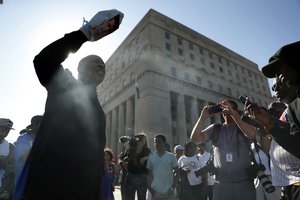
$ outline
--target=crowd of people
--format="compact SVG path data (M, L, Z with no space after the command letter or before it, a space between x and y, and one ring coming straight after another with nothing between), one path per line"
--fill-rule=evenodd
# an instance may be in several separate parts
M20 132L20 136L13 145L5 139L14 124L10 119L0 118L0 200L73 199L113 200L115 185L120 185L122 200L134 200L136 195L139 200L149 199L156 200L275 200L300 200L300 148L299 144L300 130L299 92L300 82L300 42L289 44L279 49L270 59L268 64L261 71L267 78L276 78L272 88L278 100L270 103L269 107L265 108L245 98L243 116L241 116L236 100L226 99L218 103L217 107L205 106L191 133L191 137L183 144L177 144L171 153L166 136L158 133L154 138L154 152L147 145L147 133L138 133L132 136L122 138L126 148L120 155L115 156L110 148L105 148L105 115L98 101L96 87L104 80L105 64L99 56L89 55L80 61L78 66L79 78L75 79L69 71L64 69L61 64L67 57L70 52L75 52L87 41L96 41L117 30L123 18L123 13L116 10L99 11L89 22L85 21L84 25L78 30L68 34L44 48L34 59L34 66L40 83L46 88L48 95L44 114L33 116L30 125ZM207 120L219 113L224 119L222 123L214 123L207 126Z

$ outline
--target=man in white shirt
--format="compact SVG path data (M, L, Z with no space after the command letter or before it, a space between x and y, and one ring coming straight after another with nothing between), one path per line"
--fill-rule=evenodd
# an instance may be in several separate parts
M191 141L188 141L185 145L185 155L184 155L178 160L178 164L180 169L181 179L181 190L180 195L179 195L181 200L187 199L192 200L201 200L202 198L202 186L207 183L206 182L204 183L202 179L206 179L206 172L204 173L199 173L198 175L199 170L205 166L205 164L204 160L199 158L197 154L197 147L195 143Z
M213 194L213 187L215 180L215 179L214 175L210 175L210 173L208 173L207 176L207 182L206 189L202 189L203 193L202 195L204 200L206 200L208 198L210 200L212 200ZM200 143L199 145L198 143L199 152L198 157L202 160L203 160L206 165L207 161L211 160L211 156L209 152L207 152L205 147L205 143Z
M5 138L8 134L12 128L13 124L13 122L9 119L1 118L0 121L0 199L9 199L11 196L13 191L14 173L15 164L14 159L14 145L8 142Z

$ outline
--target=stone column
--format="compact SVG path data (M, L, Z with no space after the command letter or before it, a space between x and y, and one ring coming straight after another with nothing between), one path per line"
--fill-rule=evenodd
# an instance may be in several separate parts
M125 129L126 135L131 135L134 133L134 129L133 125L134 127L133 121L135 113L133 113L133 105L132 98L129 98L126 102L126 116Z
M184 95L180 95L179 93L178 97L177 110L177 132L179 139L180 144L184 144L185 143L187 139L186 124L185 103L184 105Z
M198 110L197 99L194 97L192 97L191 100L191 124L193 128L196 123L199 117L198 114Z
M117 108L114 108L112 112L112 116L111 129L111 147L112 151L116 154L117 152L117 148L118 138L117 140L118 134L118 121L117 123L118 115Z
M125 113L125 108L123 103L119 105L118 123L118 129L117 146L117 152L114 153L117 155L119 155L123 149L122 148L123 145L119 142L119 138L122 136L124 136L126 132L125 127L125 117L124 119Z
M111 111L107 113L106 116L106 132L105 130L106 134L106 145L104 146L109 147L111 147Z

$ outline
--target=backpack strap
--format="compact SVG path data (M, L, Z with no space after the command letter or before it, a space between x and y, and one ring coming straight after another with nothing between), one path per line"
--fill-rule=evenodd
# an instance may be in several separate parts
M211 137L212 143L214 146L217 144L219 137L220 132L221 130L222 124L220 123L215 123L212 128L213 128L213 132Z

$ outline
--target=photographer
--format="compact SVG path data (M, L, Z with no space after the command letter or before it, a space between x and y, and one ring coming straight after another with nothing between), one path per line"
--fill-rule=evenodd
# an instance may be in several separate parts
M262 143L265 147L266 142L268 147L267 151L270 152L270 162L271 166L272 182L276 189L276 191L272 194L277 194L277 198L273 197L268 199L280 199L281 187L283 187L283 199L288 200L300 199L299 196L300 187L298 185L300 182L299 170L300 164L300 159L296 157L287 151L275 141L273 137L269 135L269 139ZM278 77L276 77L274 85L273 83L272 89L277 97L279 102L289 104L297 98L296 87L291 85L287 85L286 83L282 83ZM280 118L281 121L288 122L287 109L282 115L278 117L273 115L274 118Z
M138 133L137 135L133 136L128 139L129 148L122 154L120 158L122 162L122 169L127 171L123 171L123 173L128 173L121 184L121 189L123 193L121 197L127 200L135 200L135 192L137 192L138 200L146 200L147 184L147 178L148 172L146 167L147 165L148 155L150 154L150 150L147 144L147 138L145 133Z
M214 146L213 150L214 158L214 165L217 170L216 177L216 181L213 187L215 200L230 200L234 199L253 200L255 199L255 190L253 180L246 172L246 168L250 166L251 162L249 154L249 139L245 137L245 134L255 137L256 131L252 126L241 120L240 116L238 113L238 106L235 101L225 100L219 104L225 123L221 124L213 124L205 129L204 125L206 120L210 118L214 113L209 114L210 106L204 107L191 135L191 139L196 142L210 140L212 140Z

